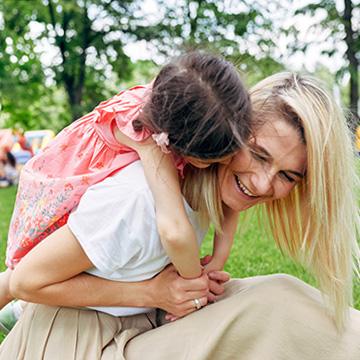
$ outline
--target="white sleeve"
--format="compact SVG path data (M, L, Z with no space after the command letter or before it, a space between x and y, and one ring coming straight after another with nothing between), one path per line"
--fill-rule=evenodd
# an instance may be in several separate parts
M137 257L141 251L141 241L146 241L145 236L150 233L150 229L154 226L154 209L148 189L140 189L130 192L128 188L123 188L117 183L107 179L101 183L89 188L82 197L78 207L69 217L68 226L95 267L103 273L109 275L119 269L124 268L129 261Z

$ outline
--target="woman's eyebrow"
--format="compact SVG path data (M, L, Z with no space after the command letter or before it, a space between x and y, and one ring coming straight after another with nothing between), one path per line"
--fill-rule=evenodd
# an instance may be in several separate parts
M257 151L258 151L262 153L268 158L270 159L268 160L272 160L273 158L273 156L264 148L260 145L256 143L254 144Z

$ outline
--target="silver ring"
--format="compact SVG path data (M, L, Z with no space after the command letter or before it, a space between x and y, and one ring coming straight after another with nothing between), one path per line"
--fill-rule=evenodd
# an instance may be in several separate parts
M201 303L199 299L195 298L193 301L196 308L198 310L202 307Z

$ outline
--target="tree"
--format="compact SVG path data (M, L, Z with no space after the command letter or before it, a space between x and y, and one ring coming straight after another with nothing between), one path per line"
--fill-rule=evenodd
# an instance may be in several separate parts
M2 0L2 12L6 17L5 26L12 26L6 14L11 13L22 21L22 32L20 36L24 39L29 38L31 26L36 26L38 33L34 43L45 43L48 58L54 58L43 65L46 70L51 70L52 77L56 84L65 89L67 96L72 119L76 119L85 111L94 106L97 102L110 94L107 81L114 71L121 79L128 79L131 74L131 65L129 57L123 52L123 45L130 36L132 30L129 25L133 14L140 5L130 0L47 0L32 2L20 1L14 6L13 0Z
M275 53L276 48L273 25L269 15L273 10L266 1L264 4L261 0L232 2L212 0L207 1L199 0L180 0L174 3L168 1L158 0L156 12L157 16L153 16L151 21L145 24L137 23L137 39L147 41L150 49L157 54L154 58L160 63L165 62L170 57L176 55L185 50L203 48L223 55L240 69L249 87L269 75L284 69Z
M344 0L345 7L344 11L342 15L342 21L344 25L345 29L345 41L347 45L347 49L346 54L349 62L350 84L350 108L355 115L359 116L358 102L359 100L359 74L358 70L359 68L360 46L360 39L359 35L360 27L355 31L353 25L353 14L354 6L351 0ZM358 17L358 25L360 22L360 14Z
M147 62L134 66L124 51L125 45L138 40L145 40L153 51L152 56L160 64L183 49L204 47L221 53L236 63L245 71L256 69L256 80L263 77L273 69L277 70L282 66L276 61L272 60L271 50L275 45L271 37L258 32L259 28L271 30L271 22L263 15L260 3L247 0L239 2L208 0L180 0L176 2L157 0L157 8L154 15L148 16L148 9L142 8L143 0L39 0L35 1L19 0L14 7L14 0L0 0L0 10L4 17L5 29L13 34L6 36L17 38L24 43L26 47L30 44L28 51L38 66L34 74L40 75L39 87L48 94L48 86L44 82L56 84L56 95L62 87L67 95L67 101L71 119L75 119L92 108L101 100L113 95L114 82L130 83L132 70L147 66ZM27 84L26 90L35 84L35 78ZM20 64L17 60L13 65L17 69ZM37 45L41 45L41 49L36 51ZM38 106L38 101L32 104ZM42 104L44 98L40 96Z
M181 0L173 2L158 0L157 17L152 19L151 23L137 24L137 39L144 40L161 55L160 62L184 50L200 48L204 48L221 54L237 64L245 72L256 69L257 73L255 77L260 79L269 74L270 70L278 70L283 68L278 62L272 59L272 50L275 46L272 35L266 37L263 30L271 30L272 24L267 15L267 8L259 1L251 1L244 0L239 2L210 0Z
M328 40L329 48L323 52L332 57L338 51L340 42L346 43L346 50L345 55L348 63L338 71L338 76L343 76L345 73L350 75L349 90L349 108L357 119L359 119L359 110L358 106L359 100L359 70L360 48L360 13L359 8L360 2L357 0L344 0L343 5L343 9L339 9L334 1L330 0L324 0L308 5L298 10L296 14L307 14L313 17L318 11L326 12L326 16L320 21L314 24L313 27L329 32ZM298 44L305 51L308 44Z
M174 3L168 1L158 0L159 15L152 25L148 23L141 26L139 23L137 35L139 39L144 39L152 43L159 51L167 56L172 55L180 49L201 46L209 48L214 48L228 53L232 53L239 46L238 42L239 38L246 33L248 25L253 21L258 12L248 7L242 10L231 4L225 5L225 2L221 2L214 0L207 1L201 0L181 0Z
M32 39L26 36L26 25L30 19L26 16L20 17L20 8L14 6L4 11L5 2L0 2L0 84L1 118L2 126L8 126L11 124L16 124L28 128L34 113L38 113L37 102L44 94L44 75L40 61L35 52L35 45ZM20 4L25 13L31 8L31 4L25 2Z

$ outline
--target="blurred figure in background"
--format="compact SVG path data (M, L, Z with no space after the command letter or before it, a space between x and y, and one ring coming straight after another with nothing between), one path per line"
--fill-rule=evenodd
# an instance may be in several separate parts
M0 156L0 187L6 187L11 185L15 185L18 183L19 173L16 167L17 164L16 159L12 153L11 153L10 149L6 147L6 148L2 149Z

